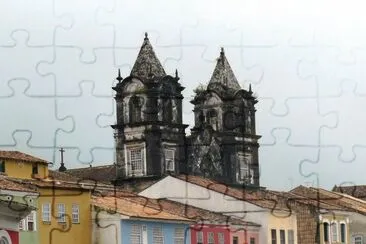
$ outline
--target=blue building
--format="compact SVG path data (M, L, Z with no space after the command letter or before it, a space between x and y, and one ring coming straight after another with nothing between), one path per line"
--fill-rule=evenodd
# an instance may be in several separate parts
M190 226L195 223L190 219L164 211L155 204L142 203L141 201L135 201L134 197L102 197L92 196L92 211L93 217L92 229L93 227L92 236L93 244L181 244L191 244Z

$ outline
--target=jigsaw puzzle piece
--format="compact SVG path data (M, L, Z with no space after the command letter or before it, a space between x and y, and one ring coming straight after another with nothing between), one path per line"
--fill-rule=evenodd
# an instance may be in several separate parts
M2 135L0 140L0 144L5 145L13 144L14 142L12 135L13 132L19 130L26 130L32 132L31 144L39 146L49 147L54 145L54 137L56 132L60 130L68 133L74 129L74 122L71 117L58 117L56 105L57 103L56 99L51 97L32 97L26 96L25 92L30 86L30 82L27 80L22 80L10 83L9 87L15 95L8 98L3 98L3 102L0 104L0 108L4 115L8 119L0 121L0 126L7 129L2 129Z
M305 58L298 62L298 74L300 79L307 81L316 82L317 88L313 91L317 91L318 97L337 96L341 91L341 84L344 80L354 76L350 70L354 69L352 64L343 64L339 61L340 49L335 47L319 46L314 46L313 51L312 49L313 57L311 58Z
M0 147L3 150L16 150L22 152L41 158L50 162L51 163L56 163L55 159L57 151L55 150L54 143L51 144L46 146L42 146L32 145L31 143L32 135L33 135L32 131L26 130L15 130L12 134L13 141L11 143L7 144L1 144ZM23 163L22 165L20 162L19 167L23 167ZM51 167L54 165L52 164L49 166Z
M143 32L159 33L159 34L152 38L150 38L150 41L153 46L160 46L164 47L169 46L180 46L181 44L180 27L193 22L195 18L194 12L192 10L191 5L185 1L177 1L173 3L162 1L156 1L152 2L147 0L142 1L117 1L113 11L102 11L97 15L100 22L108 25L113 26L115 35L114 47L135 48L139 49L140 45L136 40L142 40L143 36ZM141 9L149 9L149 14L141 15ZM164 32L169 34L160 35L159 27L164 27ZM135 25L131 28L131 21ZM130 30L127 34L125 30Z
M76 159L74 161L78 160L85 163L91 163L93 160L90 150L94 148L107 148L111 149L114 148L113 133L113 129L110 127L101 128L97 123L98 116L103 113L109 114L113 113L113 101L111 98L97 97L93 96L93 92L95 88L94 82L84 82L86 81L80 83L81 91L81 96L77 97L66 97L58 100L57 107L58 116L73 116L76 125L74 133L67 133L61 132L56 135L58 147L80 148L81 155ZM81 138L85 138L86 135L89 138L84 143L80 143ZM88 120L88 124L84 122Z
M341 152L340 148L334 147L322 147L319 151L319 158L316 160L305 160L299 165L300 171L305 177L311 174L316 175L319 181L319 185L323 188L327 189L331 189L336 184L341 184L349 181L351 174L352 176L352 183L357 183L361 184L364 182L364 178L362 174L358 174L357 172L362 172L364 169L364 159L366 156L366 148L356 148L355 152L357 156L353 161L349 162L343 162L338 156Z
M29 39L29 44L33 46L44 47L49 47L54 45L54 29L58 26L65 28L71 25L71 21L63 16L59 18L54 15L54 8L53 1L40 1L35 4L32 2L25 0L13 1L5 0L0 2L0 13L1 19L4 24L0 33L0 46L5 46L14 45L14 40L10 37L14 31L22 30L28 32L30 36ZM20 58L25 56L19 56Z
M91 94L97 97L109 97L112 101L113 93L112 87L116 81L114 77L110 77L106 74L112 75L117 74L116 69L113 62L114 58L113 49L99 49L95 51L97 59L90 63L83 63L79 61L80 49L76 48L55 48L56 58L52 61L40 61L38 67L38 72L46 76L51 76L55 77L56 83L56 95L59 97L76 97L81 96L80 82L86 81L94 83L94 88ZM68 70L77 70L77 72L65 72Z
M289 141L291 134L291 129L277 128L272 129L272 134L275 144L261 144L259 150L259 162L274 162L276 165L262 164L260 174L262 186L270 186L270 189L289 190L297 185L306 183L308 181L314 181L314 177L310 176L302 175L299 169L299 163L305 158L316 161L319 147L300 145L290 145ZM276 167L276 171L281 172L281 176L284 180L275 182L271 180L273 176L273 167ZM283 161L283 155L287 155L287 159ZM291 151L291 154L287 153Z
M2 62L1 68L0 92L0 96L9 96L10 92L8 85L8 83L14 80L29 80L31 86L26 90L27 95L38 96L54 96L55 85L53 79L42 79L36 71L36 66L39 61L46 59L52 59L54 54L52 47L48 46L43 47L39 46L29 46L30 37L28 31L16 31L11 33L11 37L15 44L11 46L4 46L0 47L0 51L3 57L11 57L13 58L8 58L6 62Z
M272 114L271 112L275 102L270 99L260 99L258 109L256 114L257 118L257 127L259 132L260 130L262 135L261 142L263 144L269 144L274 143L274 138L272 134L273 130L280 128L289 129L290 133L287 143L294 146L316 146L320 145L320 128L326 127L331 128L336 128L338 116L336 112L332 112L325 114L320 114L318 103L318 99L314 98L305 98L301 99L291 98L284 101L288 111L288 113L281 116ZM303 122L305 117L310 119L305 123ZM270 126L268 123L270 120Z
M55 46L72 47L77 47L81 49L80 60L82 62L95 62L97 58L95 53L96 49L104 47L113 48L113 39L114 35L113 30L110 26L100 24L97 18L98 11L106 9L110 11L113 7L113 0L104 1L96 0L88 1L88 4L81 0L66 1L54 0L55 10L55 14L59 16L66 15L72 18L72 26L69 28L57 28L55 32Z
M182 29L182 36L183 46L200 46L205 47L202 57L205 61L214 62L218 56L218 50L219 46L224 47L241 47L241 34L240 30L232 29L228 28L225 24L214 24L210 21L199 19L195 25L184 27Z
M316 97L316 81L305 81L299 78L297 70L298 69L297 64L306 56L311 55L307 49L308 48L295 48L288 45L289 33L281 32L282 43L281 41L278 46L270 48L244 48L242 53L244 62L244 66L249 66L259 64L263 71L263 76L260 82L252 84L252 90L262 98L271 99L275 102L273 107L271 113L277 115L284 115L288 113L288 110L285 103L288 98L303 98ZM279 65L273 65L274 60Z
M322 114L330 112L336 112L338 116L338 122L336 128L321 128L321 142L322 146L328 146L340 148L341 152L339 160L344 161L353 161L356 156L352 148L359 146L364 147L366 146L364 139L366 137L366 133L363 129L364 125L366 122L364 116L353 111L362 111L366 102L366 96L360 96L355 94L356 85L355 82L348 81L343 83L342 84L342 93L338 96L321 98L319 102L319 107Z

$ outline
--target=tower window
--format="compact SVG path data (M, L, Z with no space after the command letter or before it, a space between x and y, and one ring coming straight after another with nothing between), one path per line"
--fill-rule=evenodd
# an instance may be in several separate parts
M218 126L217 112L214 110L210 110L209 112L208 110L207 117L208 123L211 125L214 130L217 130Z
M243 181L249 178L249 167L248 162L244 155L239 155L239 180L242 181Z
M168 99L164 101L163 112L163 120L166 122L172 122L173 117L172 114L172 103L170 99Z
M129 175L138 175L140 176L144 174L144 148L142 147L133 147L135 148L131 148L127 149L127 162Z
M165 162L166 170L169 171L173 171L174 173L175 169L175 151L172 149L165 149L164 156L165 154Z
M129 111L130 123L134 123L141 122L141 117L142 99L136 96L134 96L130 99L129 104Z

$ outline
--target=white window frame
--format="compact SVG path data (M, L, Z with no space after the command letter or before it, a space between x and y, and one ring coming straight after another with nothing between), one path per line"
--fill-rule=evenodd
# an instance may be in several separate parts
M280 244L286 244L286 230L284 229L280 229L279 232L279 238ZM283 241L281 239L281 233L283 233L283 234L282 238L283 236L284 240L283 239L284 243L280 242Z
M238 155L239 165L239 169L238 180L240 181L244 181L248 179L249 175L249 165L247 160L246 159L245 154L239 153Z
M197 243L199 244L203 244L204 242L204 238L203 231L197 231L196 233ZM199 243L199 238L201 240Z
M215 244L214 232L207 232L207 244Z
M165 148L164 151L164 159L165 163L166 171L173 172L175 171L175 150L170 148ZM168 153L169 154L171 153L170 157L168 157ZM170 164L169 162L170 160Z
M331 235L331 242L338 242L339 240L339 226L337 222L336 221L332 221L330 225ZM336 238L334 240L333 226L335 226L336 233L336 237L335 235Z
M225 242L225 236L223 232L218 232L218 244L224 244Z
M135 243L138 244L139 244L143 243L142 226L139 224L132 224L131 227L130 238L131 244L136 244L132 241L133 239L133 237L137 237L139 239L139 243ZM138 233L133 231L134 227L135 227L137 231L138 229Z
M294 230L292 229L288 229L287 232L287 240L288 244L294 244L295 242L295 237ZM290 235L290 233L291 233L293 234ZM292 240L291 242L289 241ZM291 239L290 237L291 236Z
M42 204L42 222L51 222L51 204L47 202L46 202ZM44 209L47 207L45 206L48 206L48 210Z
M57 206L57 219L58 223L66 223L66 205L63 203L58 203ZM63 208L60 207L64 206L63 207Z
M362 234L355 234L357 235L353 235L352 238L352 244L359 244L357 243L356 242L356 238L361 238L360 242L361 240L361 244L365 243L363 242L363 238L364 239Z
M174 244L184 244L185 242L185 228L183 227L176 227L174 231Z
M163 226L161 225L154 225L152 228L152 232L153 244L164 244L164 239ZM158 241L159 239L161 241ZM157 238L158 240L156 240Z
M19 221L18 225L19 229L19 230L24 231L30 231L32 232L37 231L37 222L36 215L37 217L36 211L31 211L29 215L26 216L26 217ZM28 225L29 222L32 222L33 224L33 230L29 230Z
M340 221L339 224L339 241L343 244L343 243L347 243L347 237L348 239L347 230L347 225L345 221ZM344 234L345 240L346 241L342 242L341 233L342 228L341 227L344 223L345 228L345 232Z
M146 147L145 143L140 143L142 144L129 145L125 145L125 153L126 151L125 160L126 172L128 176L141 176L146 175ZM131 150L141 150L141 154L142 166L141 172L136 171L138 170L133 170L136 172L132 172L131 156Z
M80 205L75 203L73 203L72 206L72 223L75 224L79 224L80 222Z

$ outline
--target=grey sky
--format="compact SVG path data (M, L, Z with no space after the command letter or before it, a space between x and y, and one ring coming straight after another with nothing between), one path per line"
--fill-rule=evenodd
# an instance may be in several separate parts
M310 173L318 173L320 186L328 188L344 182L366 184L363 174L366 156L366 132L363 128L366 117L363 113L366 99L366 84L364 75L366 32L362 2L320 1L162 1L122 1L42 0L36 2L3 0L0 4L0 19L4 24L0 28L0 106L3 116L0 126L0 148L5 149L17 149L55 162L54 168L59 168L59 154L54 148L66 146L65 161L67 168L87 166L91 161L95 166L113 162L113 134L108 125L114 123L114 103L111 89L119 67L124 78L128 75L142 43L145 30L149 33L150 40L167 73L172 74L178 69L181 82L185 87L184 122L191 125L193 121L190 99L196 86L209 80L221 47L225 48L226 55L242 87L247 90L250 82L259 99L257 106L257 133L262 135L260 152L261 184L272 189L289 189L299 184L316 184L316 176Z

